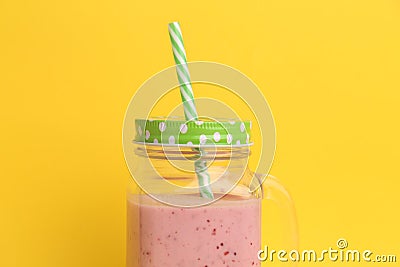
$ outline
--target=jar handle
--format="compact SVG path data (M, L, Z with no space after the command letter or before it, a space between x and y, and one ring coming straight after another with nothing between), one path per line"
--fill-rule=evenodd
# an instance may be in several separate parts
M263 199L262 208L262 236L268 238L268 232L276 234L276 232L267 231L266 227L266 218L271 218L270 211L266 209L267 203L273 205L273 207L277 208L282 218L280 226L284 228L279 235L279 242L274 242L277 244L268 244L262 243L262 247L258 256L261 261L275 261L273 262L286 261L291 262L295 265L298 265L296 263L290 260L289 255L290 251L294 249L298 250L298 237L297 218L293 201L289 193L278 179L272 175L258 174L253 174L253 181L258 180L256 183L260 184L257 191L259 196ZM279 250L286 250L286 255L282 255L281 259L277 257ZM276 251L275 255L271 255L272 250ZM280 247L272 247L269 245L277 245ZM261 250L265 252L264 253L260 255ZM268 247L266 252L266 246Z

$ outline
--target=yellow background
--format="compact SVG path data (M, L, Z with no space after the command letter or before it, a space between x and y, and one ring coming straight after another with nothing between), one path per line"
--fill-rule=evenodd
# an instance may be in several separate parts
M234 1L45 1L1 0L0 5L0 138L1 142L0 197L0 267L124 266L125 240L125 191L129 174L122 154L121 135L124 112L134 91L151 75L173 64L166 23L176 20L181 22L189 61L204 60L221 62L241 70L257 83L270 103L277 125L277 151L272 173L284 182L294 198L299 222L301 248L324 249L334 245L339 237L347 238L351 248L369 249L382 254L396 254L400 257L399 181L400 145L399 109L400 95L400 2L396 0L365 1L357 0L322 1L318 0L248 1L239 4Z

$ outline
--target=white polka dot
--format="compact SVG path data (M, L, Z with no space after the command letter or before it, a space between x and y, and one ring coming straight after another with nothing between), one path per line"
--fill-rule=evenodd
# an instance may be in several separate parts
M153 143L157 144L158 143L158 139L155 138L153 141Z
M169 144L175 144L175 137L174 136L170 136L169 139Z
M213 136L214 140L217 142L219 142L221 137L219 132L215 132Z
M241 144L240 140L237 140L236 144L239 145Z
M205 122L203 121L195 121L195 124L197 125L201 125Z
M193 146L192 145L194 144L190 141L186 143L188 144L187 145Z
M202 136L201 134L199 140L201 145L204 145L206 143L207 139L206 135L202 134Z
M252 121L250 121L249 128L252 129Z
M183 135L184 134L187 132L188 128L186 124L181 124L180 127L180 131Z
M149 130L146 130L145 139L148 140L150 136L150 134Z
M166 128L166 126L165 122L161 122L159 125L159 130L162 132L164 132Z
M138 126L138 130L139 136L142 136L142 130L141 126Z
M235 121L231 120L228 122L232 125L236 124L235 123Z
M240 131L243 132L245 131L245 126L243 122L240 124Z
M246 142L248 145L249 141L249 134L247 134L246 137Z
M227 143L230 144L231 144L233 138L231 134L228 134L227 137Z

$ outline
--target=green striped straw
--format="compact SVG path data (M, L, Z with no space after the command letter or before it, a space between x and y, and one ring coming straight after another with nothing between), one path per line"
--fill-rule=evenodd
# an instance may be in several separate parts
M178 78L180 85L180 91L182 102L183 102L184 112L186 120L198 120L198 116L195 105L193 92L190 80L190 76L187 64L186 52L185 52L181 30L178 22L173 22L168 25L170 38L172 46L174 59L176 64L176 69ZM205 198L213 199L214 197L210 185L210 176L207 169L207 162L201 159L195 160L195 171L198 179L200 190L200 195ZM197 150L202 154L202 149Z

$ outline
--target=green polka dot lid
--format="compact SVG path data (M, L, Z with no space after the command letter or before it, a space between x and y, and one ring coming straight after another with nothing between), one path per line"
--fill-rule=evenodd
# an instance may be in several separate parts
M136 119L135 121L136 135L134 141L138 143L143 143L155 145L169 145L206 146L210 145L227 146L246 146L251 145L250 139L251 121L239 121L235 120L215 121L197 120L199 121L189 121L167 118L169 119Z

